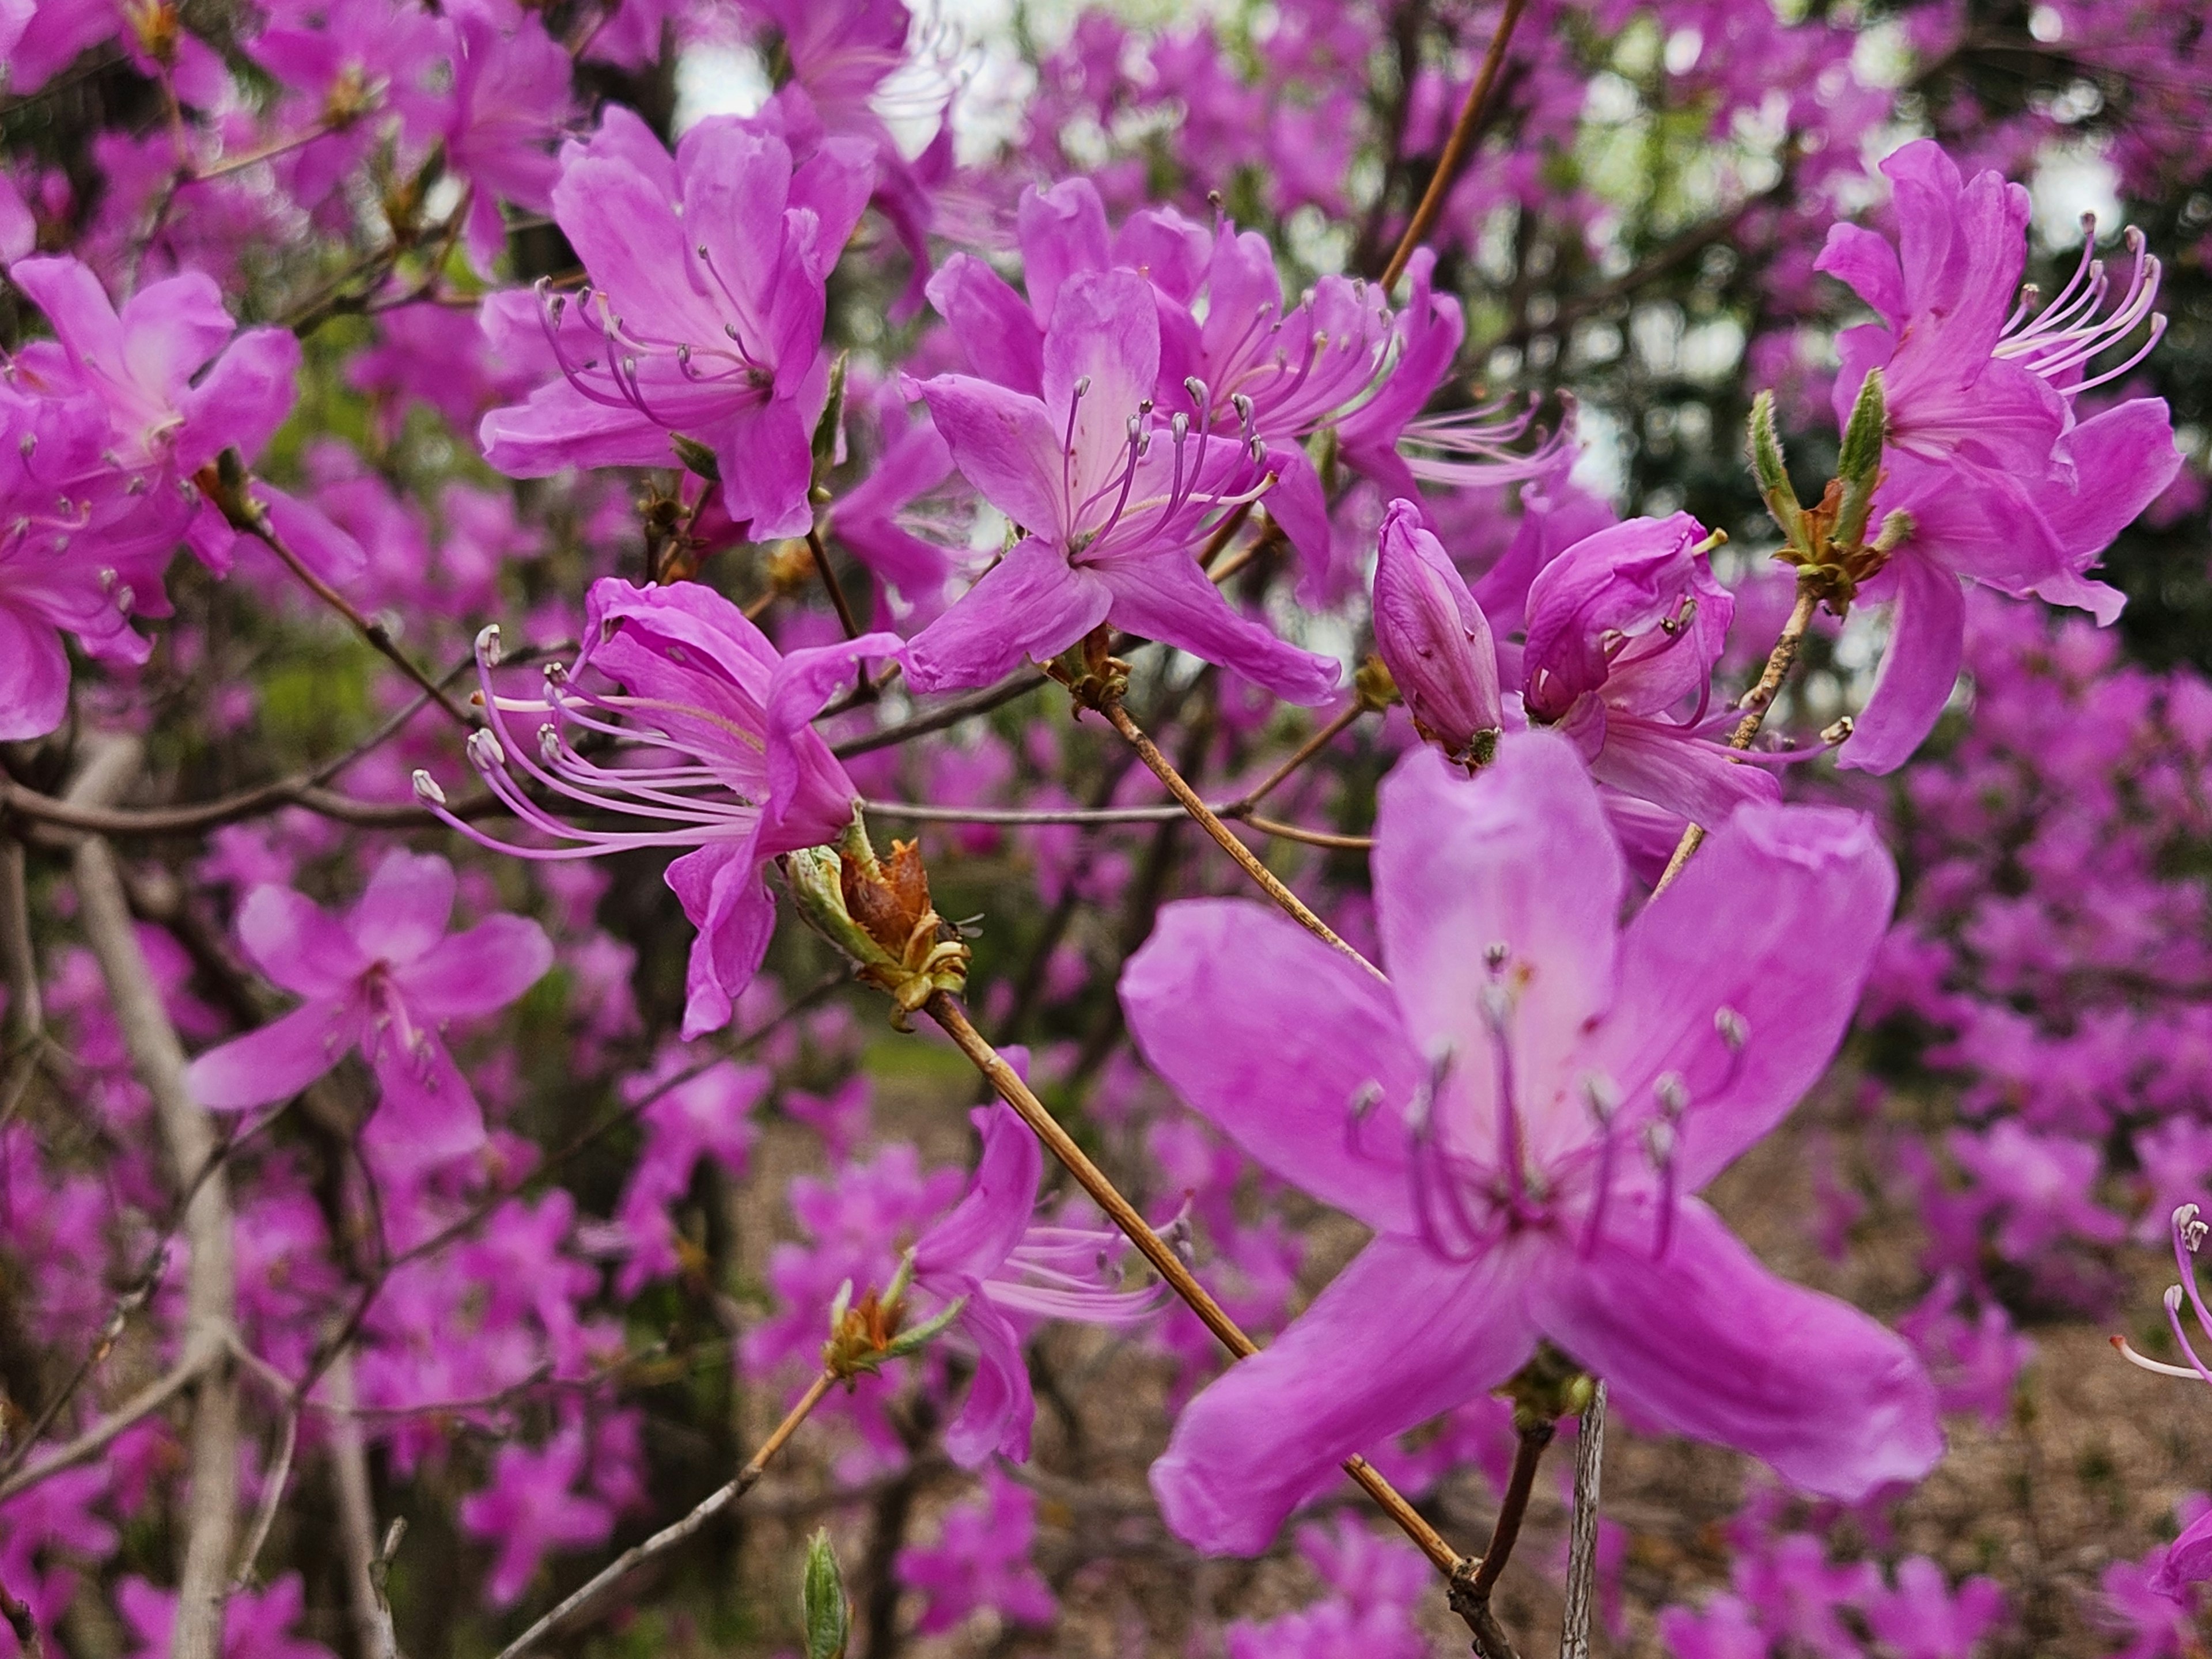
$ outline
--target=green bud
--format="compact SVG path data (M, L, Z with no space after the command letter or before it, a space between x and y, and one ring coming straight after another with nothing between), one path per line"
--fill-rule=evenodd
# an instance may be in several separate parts
M825 846L798 849L786 855L782 862L794 903L802 919L854 963L867 965L880 961L885 954L849 912L842 885L842 861L837 852Z
M802 1595L805 1659L844 1659L848 1640L850 1612L836 1559L825 1528L817 1531L808 1544Z
M1749 456L1755 480L1770 514L1790 550L1806 552L1804 514L1788 477L1784 452L1776 429L1772 394L1762 390L1754 398L1749 422Z
M1870 481L1879 468L1887 434L1885 392L1882 370L1877 368L1868 372L1853 406L1842 441L1838 475L1847 487Z
M670 437L671 447L684 467L696 476L711 483L720 483L721 476L718 459L711 447L681 433L671 433Z
M814 479L818 483L836 464L845 397L848 354L841 353L833 361L829 372L827 398L812 436L811 449Z

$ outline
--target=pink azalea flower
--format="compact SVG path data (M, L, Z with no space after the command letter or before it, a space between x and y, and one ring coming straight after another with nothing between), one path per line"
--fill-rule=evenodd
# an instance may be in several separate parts
M1753 807L1728 822L1679 882L1620 929L1625 870L1592 786L1569 744L1534 733L1472 783L1426 748L1407 756L1383 786L1374 867L1377 920L1391 983L1381 985L1272 911L1237 900L1171 904L1122 977L1122 1002L1145 1055L1184 1097L1273 1172L1366 1222L1377 1237L1273 1346L1230 1370L1184 1412L1152 1482L1173 1529L1206 1552L1255 1553L1346 1458L1497 1386L1547 1339L1610 1383L1622 1406L1656 1426L1753 1451L1805 1489L1850 1499L1924 1473L1942 1453L1932 1390L1904 1341L1854 1309L1775 1279L1693 1194L1788 1112L1831 1059L1882 933L1895 890L1893 867L1866 820L1838 811Z
M728 1024L736 998L757 973L774 927L775 907L763 867L782 853L835 842L851 823L857 790L810 722L836 688L851 684L856 660L893 654L902 641L885 633L783 656L731 601L697 582L643 587L607 577L593 584L587 599L584 646L573 668L551 665L538 698L501 696L492 684L499 630L483 629L477 648L490 729L472 735L468 751L480 775L523 823L562 844L537 848L499 841L453 817L428 773L416 774L417 795L452 827L495 850L535 860L573 859L647 847L695 848L670 865L665 878L696 929L686 983L685 1040ZM636 821L637 830L592 830L557 819L524 793L507 771L510 764L552 796ZM611 733L665 757L665 764L604 766L577 750L570 732ZM603 676L621 689L613 694L590 689Z
M1887 773L1905 762L1939 718L1960 667L1965 629L1960 579L2091 611L2103 624L2118 617L2122 596L2083 574L2118 533L2163 491L2180 465L2163 400L2134 399L2076 423L2075 398L2127 373L2158 341L2165 319L2153 316L2160 267L2130 229L2131 282L2107 312L2108 279L2088 237L2073 281L2035 317L2014 301L2026 252L2028 193L1990 171L1966 181L1938 145L1923 139L1901 148L1881 165L1893 184L1899 243L1849 223L1834 226L1817 267L1848 283L1882 318L1838 336L1842 367L1833 393L1838 422L1846 421L1869 371L1881 368L1888 419L1887 478L1875 497L1875 522L1893 510L1911 514L1915 529L1862 596L1893 603L1893 636L1873 691L1838 764ZM2149 319L2149 337L2126 362L2091 375L2093 362Z
M572 63L565 47L549 35L540 17L509 0L462 0L444 9L451 35L452 88L441 129L447 168L471 189L465 234L469 252L479 269L488 270L505 244L501 200L538 213L549 210L560 167L549 147L572 109Z
M248 895L237 919L240 941L249 958L271 981L307 1000L273 1023L200 1054L188 1072L196 1098L213 1110L237 1110L288 1098L331 1069L347 1053L359 1048L379 1082L382 1100L363 1133L366 1143L396 1170L422 1170L472 1152L485 1140L481 1110L440 1035L444 1022L485 1016L518 999L551 965L551 945L536 922L514 915L494 915L457 936L446 933L456 884L453 868L442 859L396 849L385 856L352 911L339 920L287 887L259 886Z
M613 1528L613 1514L605 1504L573 1491L585 1467L586 1449L580 1426L571 1425L538 1449L512 1443L501 1447L495 1459L490 1486L461 1498L459 1513L462 1528L471 1535L494 1542L497 1551L486 1592L495 1606L511 1606L523 1595L547 1553L586 1547L604 1542Z
M1256 497L1262 485L1251 434L1215 436L1182 414L1161 421L1152 402L1160 362L1160 331L1152 287L1135 273L1116 270L1073 276L1058 289L1042 346L1041 398L969 376L944 374L917 386L963 476L1026 533L1005 557L906 648L908 683L921 692L988 684L1030 659L1046 661L1107 621L1223 665L1295 702L1319 702L1337 682L1337 664L1286 645L1263 626L1240 616L1198 567L1191 550L1221 511Z
M961 1410L943 1433L946 1454L963 1467L978 1467L996 1453L1026 1462L1035 1407L1023 1346L1026 1322L1051 1317L1124 1327L1142 1321L1159 1305L1154 1292L1119 1292L1100 1284L1101 1267L1118 1252L1119 1236L1109 1231L1032 1223L1043 1162L1037 1139L1011 1109L997 1102L970 1115L982 1138L982 1153L967 1195L915 1242L914 1283L945 1302L966 1298L954 1328L976 1350L976 1372Z
M1868 1624L1875 1637L1901 1659L1972 1659L1984 1638L2005 1619L2006 1598L1997 1584L1984 1576L1969 1577L1952 1590L1940 1565L1925 1556L1914 1555L1897 1565L1894 1589L1875 1589L1865 1602Z
M289 329L237 329L213 280L196 271L143 287L117 311L92 270L71 258L40 256L17 260L8 276L44 313L57 338L27 344L15 352L9 374L18 388L51 397L86 396L105 410L109 428L103 458L143 496L139 508L101 526L112 545L165 555L180 537L218 575L228 571L239 536L199 494L192 478L225 448L236 447L249 463L258 455L291 408L301 349ZM342 580L360 569L361 550L318 512L258 480L253 489L283 536L326 578Z
M1574 741L1597 781L1692 822L1717 824L1743 804L1778 799L1776 781L1759 767L1741 763L1717 736L1737 718L1732 709L1711 710L1711 676L1724 648L1735 604L1709 572L1703 526L1685 513L1662 520L1635 519L1582 539L1542 568L1528 590L1522 702L1531 723L1554 726Z
M1010 1623L1041 1627L1051 1625L1058 1612L1056 1599L1028 1559L1036 1534L1036 1501L1030 1492L997 1468L985 1472L980 1500L957 1505L945 1513L935 1544L901 1548L894 1564L899 1581L924 1593L925 1606L915 1628L925 1637L951 1630L977 1609L988 1608Z
M290 1635L305 1609L304 1585L300 1574L289 1572L260 1592L234 1589L227 1597L223 1608L222 1659L334 1659L328 1649ZM157 1588L134 1576L124 1578L117 1588L115 1602L133 1641L127 1659L170 1659L179 1593Z
M617 106L588 143L564 146L551 213L583 260L592 282L574 294L507 292L486 304L486 328L495 347L516 357L542 356L548 343L562 374L521 404L492 410L478 430L487 460L512 477L544 477L570 466L669 465L674 433L705 446L717 457L726 509L756 539L804 534L812 525L811 432L826 399L828 363L822 347L826 278L867 200L872 160L853 141L829 140L801 167L781 137L736 118L708 118L687 131L672 158L639 118Z

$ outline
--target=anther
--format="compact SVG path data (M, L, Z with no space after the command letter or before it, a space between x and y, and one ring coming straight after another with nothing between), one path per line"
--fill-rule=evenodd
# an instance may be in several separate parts
M2172 1225L2181 1244L2191 1255L2197 1254L2210 1229L2200 1218L2199 1206L2192 1202L2178 1206L2172 1215Z
M430 805L441 807L447 805L447 795L428 769L417 769L413 771L411 780L413 792L417 799Z
M481 771L504 768L507 758L503 749L497 739L489 731L480 729L471 733L465 745L469 758Z
M476 654L488 666L497 666L503 657L501 629L498 623L492 622L479 630L475 641Z
M1742 1015L1731 1007L1723 1005L1716 1009L1713 1018L1716 1030L1723 1042L1732 1053L1740 1053L1747 1044L1748 1033L1747 1023Z
M1686 1085L1680 1073L1669 1071L1662 1074L1653 1083L1653 1091L1666 1118L1670 1121L1680 1117L1688 1108L1690 1098Z

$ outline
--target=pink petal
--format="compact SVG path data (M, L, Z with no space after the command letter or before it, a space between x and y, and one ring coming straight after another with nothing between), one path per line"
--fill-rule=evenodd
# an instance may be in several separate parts
M40 620L0 604L0 740L41 737L58 726L67 710L70 674L67 655L58 632Z
M1031 398L1042 398L1042 331L1028 306L998 272L972 254L956 252L928 282L927 292L933 306L945 319L975 375Z
M441 939L426 954L392 974L412 1005L434 1019L481 1017L515 1001L549 969L553 961L553 947L538 923L523 917L499 914L464 932Z
M1895 574L1896 599L1892 611L1891 637L1871 692L1837 759L1838 766L1881 774L1893 771L1908 761L1937 722L1956 683L1964 653L1964 599L1957 577L1909 546L1893 557L1888 568Z
M735 1000L756 975L775 925L775 902L763 879L753 847L750 842L710 844L672 862L664 878L697 929L688 961L683 1036L687 1042L729 1024Z
M1626 871L1593 787L1570 744L1551 732L1508 733L1495 763L1473 781L1426 746L1403 757L1382 784L1373 866L1377 919L1386 963L1413 1042L1420 1054L1454 1053L1455 1095L1465 1106L1474 1146L1492 1147L1498 1077L1495 1042L1482 1011L1497 982L1517 986L1509 1018L1513 1065L1522 1091L1550 1088L1568 1075L1568 1059L1588 1022L1612 996L1617 921ZM1509 959L1494 969L1486 955L1501 945Z
M1054 427L1042 402L988 381L961 375L940 375L911 387L927 404L932 417L963 477L1014 522L1031 531L1064 538L1067 531L1061 428Z
M1856 1502L1890 1482L1917 1480L1943 1454L1933 1389L1904 1340L1850 1305L1774 1277L1710 1209L1694 1198L1677 1201L1665 1255L1653 1258L1654 1218L1649 1200L1615 1195L1608 1235L1586 1261L1562 1253L1553 1270L1530 1273L1528 1293L1538 1327L1581 1364L1607 1381L1621 1406L1668 1431L1735 1448L1762 1458L1799 1488L1823 1496Z
M362 1130L362 1146L380 1171L408 1179L478 1150L487 1140L481 1109L441 1040L429 1030L393 1024L373 1037L371 1061L382 1096Z
M1111 506L1110 498L1092 502L1121 477L1128 460L1128 422L1154 394L1159 365L1159 331L1156 302L1150 285L1134 272L1114 270L1074 276L1060 291L1042 344L1045 405L1056 446L1062 433L1073 433L1069 519L1062 530L1103 520ZM1075 388L1088 383L1081 397Z
M963 1310L957 1324L976 1347L976 1368L959 1412L943 1433L945 1452L958 1467L973 1469L983 1465L997 1454L1024 1462L1029 1459L1035 1402L1019 1335L1013 1325L986 1300L978 1297ZM1024 1139L1030 1139L1025 1127L1018 1128Z
M1685 1190L1697 1190L1782 1120L1823 1073L1844 1032L1888 923L1898 885L1893 866L1869 817L1835 809L1778 805L1746 808L1718 829L1673 885L1648 905L1622 934L1618 992L1596 1036L1590 1060L1618 1085L1627 1109L1615 1133L1629 1133L1650 1106L1652 1083L1662 1070L1678 1073L1691 1095L1675 1142L1676 1174ZM1722 1009L1741 1022L1744 1041L1734 1054L1716 1022Z
M1825 247L1814 264L1814 269L1844 281L1893 329L1902 329L1906 317L1903 273L1895 251L1888 240L1875 232L1856 225L1838 222L1831 228Z
M907 645L904 659L908 684L918 693L980 686L999 679L1031 658L1044 661L1079 641L1107 617L1111 599L1108 586L1093 574L1072 568L1058 547L1035 537L1020 542L964 595Z
M330 1071L360 1039L361 1018L358 1005L349 1000L314 1000L253 1031L201 1054L187 1067L187 1085L198 1103L211 1110L241 1109L289 1098Z
M1521 1250L1498 1251L1465 1267L1442 1261L1415 1240L1388 1234L1370 1243L1271 1346L1231 1367L1186 1408L1149 1480L1170 1530L1205 1554L1259 1554L1295 1508L1328 1486L1340 1462L1483 1393L1514 1373L1534 1349L1534 1334L1522 1305Z
M1119 993L1132 1031L1146 1060L1185 1100L1272 1172L1376 1228L1410 1228L1401 1112L1421 1080L1420 1065L1389 988L1273 908L1243 900L1194 899L1165 906L1152 935L1123 971ZM1355 1124L1354 1111L1377 1088L1364 1121Z
M397 964L412 963L444 939L457 886L453 867L441 857L396 849L383 858L348 921L359 948L372 959Z
M1042 1170L1042 1151L1035 1137L1010 1107L996 1103L969 1114L983 1140L975 1177L966 1195L915 1242L915 1258L916 1279L949 1298L971 1293L975 1285L1002 1266L1030 1223Z
M1017 226L1030 304L1038 318L1054 318L1060 291L1072 277L1105 269L1109 260L1109 242L1103 204L1095 185L1088 179L1077 176L1042 190L1024 189L1017 209Z
M1288 701L1309 707L1326 701L1334 693L1342 673L1338 661L1289 645L1262 623L1241 615L1202 571L1187 550L1176 549L1152 556L1099 563L1091 568L1113 594L1111 615L1117 626L1170 645L1227 668Z
M343 994L371 964L350 932L307 898L289 888L263 884L248 892L236 921L240 942L250 960L273 982L300 995L325 999Z
M188 470L210 460L226 447L236 447L249 464L257 459L291 409L302 358L298 339L287 329L259 327L240 334L197 385L181 390L177 404L187 423L179 450L179 464Z

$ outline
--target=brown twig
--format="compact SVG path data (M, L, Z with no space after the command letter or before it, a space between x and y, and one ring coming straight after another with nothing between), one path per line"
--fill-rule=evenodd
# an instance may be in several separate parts
M830 556L818 528L809 526L806 539L816 568L826 588L847 640L857 638L861 631L855 615L832 566Z
M1768 657L1759 679L1738 704L1745 711L1729 740L1728 747L1740 751L1748 750L1797 657L1817 608L1818 596L1808 588L1801 587L1791 613ZM1654 898L1670 886L1701 846L1707 832L1704 827L1692 823L1685 830L1652 893Z
M1385 292L1395 286L1415 251L1431 234L1478 134L1509 45L1528 0L1505 0L1504 9L1476 76L1420 201L1401 238L1380 282Z
M1589 1659L1607 1400L1606 1384L1597 1380L1589 1405L1580 1413L1577 1440L1568 1574L1561 1634L1560 1659Z
M911 738L941 730L973 716L988 713L1048 683L1042 671L1031 669L1019 672L997 685L957 699L895 726L879 729L834 744L831 752L841 760L900 744Z
M940 991L926 1004L926 1010L1004 1100L1134 1246L1171 1290L1236 1358L1251 1358L1260 1349L1211 1296L1182 1261L1052 1115L1010 1065L975 1029L958 1000ZM1444 1538L1363 1457L1346 1460L1342 1468L1370 1496L1440 1571L1450 1577L1467 1565Z
M1449 1596L1451 1607L1468 1623L1475 1636L1474 1649L1480 1659L1518 1659L1516 1650L1490 1610L1491 1596L1517 1541L1542 1455L1556 1434L1556 1423L1548 1418L1535 1418L1517 1423L1518 1438L1515 1460L1488 1544L1478 1562L1455 1574Z
M680 1520L628 1550L557 1605L501 1650L496 1659L518 1659L562 1623L646 1561L665 1553L698 1532L709 1520L744 1496L759 1480L767 1465L820 1402L836 1379L826 1370L818 1376L736 1476L710 1495Z
M1140 758L1212 839L1238 863L1267 896L1314 935L1358 964L1378 980L1385 978L1381 970L1333 931L1252 854L1187 782L1127 713L1116 695L1101 699L1101 710L1120 734L1135 748Z

